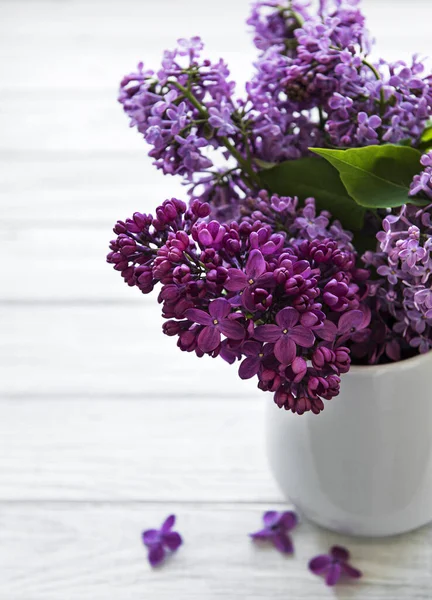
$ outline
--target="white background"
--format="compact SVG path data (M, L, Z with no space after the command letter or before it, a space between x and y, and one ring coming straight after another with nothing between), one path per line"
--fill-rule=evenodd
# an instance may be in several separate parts
M0 287L0 600L187 598L325 598L333 595L305 569L306 559L336 541L349 544L367 575L362 586L341 588L337 598L432 598L431 532L427 530L395 540L374 543L346 540L304 524L297 534L298 554L293 561L252 547L244 534L258 526L261 512L282 502L266 468L262 438L262 406L268 398L237 378L236 369L208 357L200 360L177 350L174 340L162 335L157 299L129 289L104 261L113 223L137 211L150 211L168 196L185 197L180 182L154 171L140 135L130 128L116 100L118 81L142 59L149 67L157 66L163 49L172 47L178 37L202 35L210 58L225 57L235 78L244 83L256 54L244 24L250 4L244 0L110 0L4 0L0 4L0 246L2 252ZM390 59L407 58L413 53L431 54L432 1L367 0L363 4L378 43L376 52ZM188 543L162 572L149 573L139 531L160 521L173 510Z

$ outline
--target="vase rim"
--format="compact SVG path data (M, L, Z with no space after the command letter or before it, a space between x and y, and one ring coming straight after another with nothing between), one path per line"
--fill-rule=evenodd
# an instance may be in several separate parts
M395 369L407 366L411 367L421 363L429 361L432 357L432 350L428 351L428 352L414 356L410 358L385 364L371 365L352 365L350 368L349 373L361 374L365 375L374 373L391 371Z

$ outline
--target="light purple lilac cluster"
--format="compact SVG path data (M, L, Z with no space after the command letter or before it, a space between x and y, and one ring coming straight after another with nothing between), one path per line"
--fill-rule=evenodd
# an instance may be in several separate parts
M411 186L410 193L411 196L423 195L432 201L432 150L423 155L420 161L425 168L420 174L414 177L413 182Z
M225 217L224 207L234 205L245 190L252 188L254 183L254 170L244 156L248 155L244 150L248 135L243 117L244 107L234 99L235 83L229 80L229 67L221 60L213 63L209 60L201 57L203 45L199 37L188 40L180 39L175 50L165 52L159 71L146 70L141 62L136 71L124 77L121 83L119 99L130 119L130 125L137 128L151 147L149 154L154 160L154 164L166 174L182 176L191 186L191 195L199 194L211 202L213 210L221 208L221 217ZM224 167L214 165L225 162ZM219 150L215 159L214 150Z
M367 292L368 271L357 268L349 234L343 231L338 223L331 223L329 213L315 214L314 200L310 199L304 208L299 208L296 199L273 196L261 191L256 203L265 218L262 222L256 212L224 224L208 219L210 206L196 199L190 207L176 199L168 200L157 208L155 217L138 213L124 222L118 222L114 229L118 237L111 242L111 252L107 258L130 286L136 286L144 293L151 293L156 283L162 284L159 297L165 322L163 329L165 334L178 337L178 345L181 350L202 355L220 356L230 363L240 360L239 375L244 379L257 376L259 389L272 392L277 405L300 415L308 410L318 413L324 408L323 399L330 399L338 394L341 374L350 370L350 342L362 339L368 330L369 314L364 302ZM269 222L273 219L281 225L277 234Z
M371 42L357 0L320 0L318 5L300 0L261 1L254 4L248 23L255 32L255 44L261 52L255 64L255 74L247 84L245 99L235 97L235 83L229 79L229 69L223 60L214 62L202 56L203 44L200 38L180 39L175 50L165 51L159 71L147 70L141 62L136 70L121 81L119 100L133 125L140 131L151 148L149 153L157 167L167 174L182 176L189 185L191 197L200 196L211 203L213 215L220 220L236 217L239 203L250 192L259 190L259 181L256 174L262 161L274 163L308 156L310 147L350 147L407 141L416 146L426 123L432 114L432 80L430 75L424 76L424 64L416 57L410 66L400 62L390 64L383 60L373 65L368 59Z
M432 349L432 203L423 209L409 205L403 207L399 214L389 214L383 221L383 230L377 235L379 242L379 251L366 253L363 258L368 267L374 268L380 278L376 281L370 282L369 287L371 297L369 303L373 312L372 317L374 326L369 339L353 348L353 352L360 357L367 356L369 362L376 363L384 356L394 362L416 351L424 353Z
M285 46L286 52L293 55L295 50L295 31L309 16L308 6L310 6L310 2L302 0L293 0L290 2L281 2L278 0L269 0L254 3L247 24L251 26L254 33L254 43L257 48L263 52L274 46Z
M357 6L358 1L320 1L318 11L308 12L305 3L286 2L259 2L255 5L249 23L255 28L255 43L262 52L256 63L257 74L247 86L248 99L253 104L255 144L259 158L273 162L305 156L311 146L349 147L364 146L382 143L397 143L405 139L416 145L431 114L432 98L432 79L430 75L423 76L424 66L416 57L410 66L402 62L391 63L381 60L375 65L367 60L371 45L364 17Z
M212 63L208 59L199 60L203 45L199 37L188 40L180 39L176 49L165 52L161 67L157 73L151 70L145 70L143 63L139 63L137 71L124 77L121 83L119 100L130 118L130 124L138 129L152 147L149 155L155 159L155 165L166 174L179 174L191 180L195 173L204 172L214 164L204 153L204 149L221 144L220 140L215 141L215 131L222 138L227 135L234 135L239 131L230 116L235 109L232 98L235 83L228 81L229 73L227 66L223 61Z

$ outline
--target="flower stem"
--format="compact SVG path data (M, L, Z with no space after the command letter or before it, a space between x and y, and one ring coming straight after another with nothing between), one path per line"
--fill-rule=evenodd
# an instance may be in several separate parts
M250 163L246 160L229 140L226 136L221 136L220 138L223 143L228 150L237 161L239 165L247 174L252 182L259 185L259 179L257 175L253 170Z
M378 71L375 66L370 63L365 59L363 59L362 63L372 71L375 77L378 81L382 78L381 77Z
M202 106L198 100L193 94L192 92L176 81L169 81L169 83L172 83L191 103L199 112L202 117L207 121L209 117L209 112Z
M379 72L378 71L375 66L370 63L365 59L363 59L362 63L368 68L371 70L375 77L377 81L381 81L381 77ZM383 116L385 111L386 102L383 87L381 87L380 94L380 115Z
M246 185L249 187L259 186L259 179L252 167L250 161L246 160L235 147L226 136L219 136L219 138L230 153L237 161L238 164L247 176L242 178ZM171 83L183 94L198 111L201 117L207 121L209 118L209 114L207 110L199 101L192 92L177 81L168 81Z
M322 106L320 106L318 107L319 115L319 121L320 121L319 125L321 130L324 131L325 131L325 125L326 123Z

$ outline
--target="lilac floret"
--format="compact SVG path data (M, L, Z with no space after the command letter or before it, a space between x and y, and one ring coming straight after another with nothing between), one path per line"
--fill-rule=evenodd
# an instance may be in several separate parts
M155 567L161 564L165 559L168 552L173 552L177 550L183 542L183 541L179 533L173 531L176 518L174 515L170 515L165 520L160 529L152 529L144 531L142 535L142 540L148 551L148 559L151 566Z
M412 196L423 195L428 198L432 200L432 151L430 151L423 155L421 159L421 163L425 168L420 174L415 176L412 183L410 190L410 195Z
M276 549L285 554L292 554L295 550L289 533L297 526L298 522L297 515L291 511L283 512L269 511L264 513L263 518L264 528L249 535L255 541L267 541L272 542Z
M326 584L329 586L335 586L343 576L354 579L359 579L362 575L361 571L353 567L349 563L350 555L347 549L339 546L332 546L328 555L319 555L309 561L309 569L316 575L324 575Z

